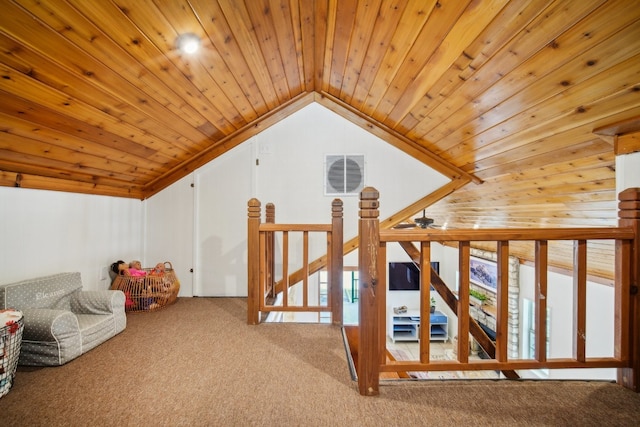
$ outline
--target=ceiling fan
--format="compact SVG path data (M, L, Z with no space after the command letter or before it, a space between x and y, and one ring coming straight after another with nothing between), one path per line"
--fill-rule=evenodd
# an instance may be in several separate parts
M407 223L397 224L394 228L402 229L403 228L412 228L417 226L423 229L430 228L443 228L439 225L435 225L433 219L426 217L426 208L423 212L422 217L418 217L413 219L414 223Z

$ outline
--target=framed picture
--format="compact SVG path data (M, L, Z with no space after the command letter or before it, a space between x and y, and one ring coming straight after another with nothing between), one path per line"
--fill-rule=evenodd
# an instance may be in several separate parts
M493 292L497 292L497 263L493 261L488 260L471 256L470 259L470 282L481 287Z

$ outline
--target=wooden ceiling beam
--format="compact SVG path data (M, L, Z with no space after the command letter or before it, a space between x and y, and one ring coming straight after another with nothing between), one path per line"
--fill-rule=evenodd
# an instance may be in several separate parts
M44 176L0 170L0 186L9 187L14 187L74 193L81 193L91 195L99 195L128 198L142 199L142 192L140 186L118 187L111 185L104 185L99 183L81 182L75 179L63 179Z
M628 154L640 151L640 115L633 118L594 129L593 133L614 146L614 154L619 155Z

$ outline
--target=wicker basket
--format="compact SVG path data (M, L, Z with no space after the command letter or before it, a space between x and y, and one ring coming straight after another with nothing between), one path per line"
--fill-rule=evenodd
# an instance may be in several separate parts
M114 280L111 286L111 290L120 290L124 292L126 297L125 308L125 312L148 312L158 310L175 302L179 293L180 283L170 262L164 262L165 271L161 273L156 273L153 268L144 268L148 275L142 277L118 275Z

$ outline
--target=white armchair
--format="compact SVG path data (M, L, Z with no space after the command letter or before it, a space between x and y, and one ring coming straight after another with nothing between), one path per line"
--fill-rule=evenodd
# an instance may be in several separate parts
M0 286L0 308L13 308L21 311L24 316L24 329L19 364L35 366L63 365L126 329L125 296L123 292L114 290L94 291L83 291L80 272L54 274L53 275Z

